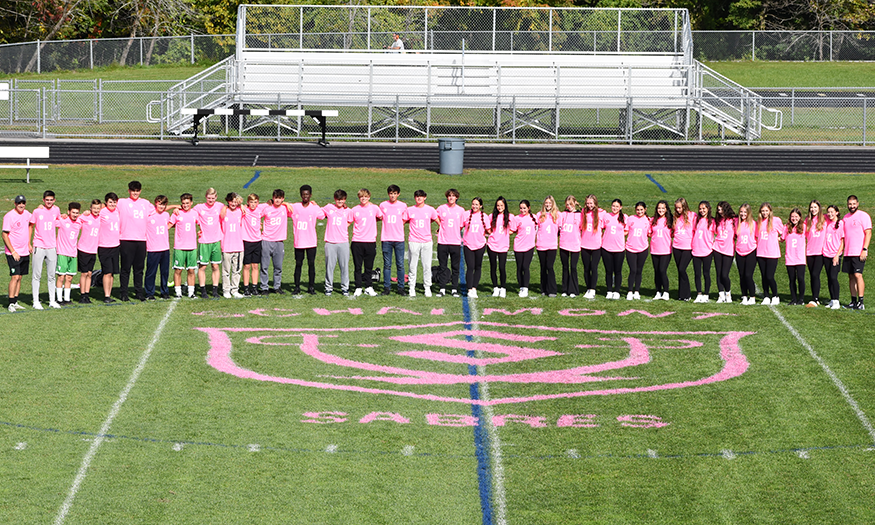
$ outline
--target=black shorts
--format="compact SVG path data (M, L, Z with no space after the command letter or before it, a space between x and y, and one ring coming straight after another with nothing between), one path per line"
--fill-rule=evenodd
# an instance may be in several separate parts
M859 256L854 257L850 256L846 256L843 263L842 270L845 273L851 274L856 273L862 274L865 266L865 261L861 260Z
M30 256L21 256L17 262L12 255L6 255L10 273L10 276L20 275L19 276L27 275L29 271Z
M93 271L96 259L96 254L88 253L79 250L77 253L77 262L78 268L77 268L80 273L88 273Z
M244 241L244 248L243 263L244 265L251 264L260 264L262 255L262 242L258 241L252 242Z
M102 275L113 275L119 273L120 259L120 250L118 246L114 247L98 247L98 256L101 266Z

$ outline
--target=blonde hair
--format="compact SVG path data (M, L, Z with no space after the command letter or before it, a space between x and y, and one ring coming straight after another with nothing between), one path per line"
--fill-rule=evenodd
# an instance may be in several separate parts
M366 196L370 197L370 195L371 195L369 190L365 188L361 188L357 193L358 198L360 198Z
M773 229L772 224L772 220L774 216L773 211L771 206L768 202L764 202L759 208L760 216L764 208L769 210L769 216L766 220L766 231L770 233Z
M565 200L565 204L566 206L565 210L568 211L569 204L571 204L571 211L577 211L580 209L580 205L574 196L575 195L568 195Z
M205 196L213 195L217 195L217 190L211 187L206 190Z
M551 217L553 222L556 223L558 220L558 213L555 200L552 195L548 195L543 202L542 207L540 211L540 215L539 222L543 223L545 220L548 213ZM546 210L546 206L547 202L553 203L549 211Z

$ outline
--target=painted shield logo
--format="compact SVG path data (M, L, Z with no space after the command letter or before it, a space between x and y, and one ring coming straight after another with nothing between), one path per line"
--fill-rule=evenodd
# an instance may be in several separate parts
M466 330L463 321L424 325L344 328L195 328L208 335L210 347L206 361L215 369L241 378L308 387L471 404L490 405L598 395L616 395L686 388L720 382L742 375L750 366L739 345L741 339L756 332L736 331L663 331L618 331L481 322L476 330ZM472 400L468 394L471 384L488 382L492 398Z

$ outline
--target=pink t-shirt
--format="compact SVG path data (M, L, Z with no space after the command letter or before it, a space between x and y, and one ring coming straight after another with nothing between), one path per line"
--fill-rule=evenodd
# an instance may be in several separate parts
M286 240L288 235L288 218L291 217L291 211L283 204L276 206L270 204L265 207L263 211L263 216L264 220L263 225L262 239L266 241L275 242L281 242Z
M98 243L100 228L100 220L99 216L94 216L89 214L80 215L79 220L82 226L78 244L78 250L84 253L93 254L97 254Z
M640 217L636 215L626 217L627 232L628 232L625 249L629 252L634 253L640 253L644 251L648 248L648 238L650 231L650 218L646 216Z
M803 233L790 233L789 225L785 225L783 234L785 245L785 262L786 266L806 265L806 253L805 234L803 228Z
M858 209L854 214L849 213L844 216L842 220L844 227L845 240L844 255L847 256L857 257L861 255L865 236L865 231L872 229L871 217L865 212Z
M99 214L100 220L100 229L98 243L98 247L109 248L120 246L120 215L117 211L110 211L109 208L102 208Z
M710 226L706 218L698 218L694 232L694 238L692 242L692 255L696 257L706 257L713 252L713 250L716 234L716 224L712 221Z
M716 228L716 238L713 249L721 254L728 256L733 256L735 253L734 239L735 240L736 221L734 220L724 220L717 223Z
M463 237L463 245L472 250L478 250L482 248L486 245L486 239L485 230L490 226L486 221L487 217L481 212L464 214L463 224L465 231Z
M602 248L609 252L621 252L625 250L625 236L627 224L621 223L619 219L621 212L617 214L606 212L604 215L604 233L602 239ZM624 220L627 220L627 215L623 214Z
M586 217L586 226L581 232L581 249L596 250L601 248L602 244L602 231L604 228L604 222L606 213L604 209L598 208L598 221L594 220L595 211L581 211ZM584 221L582 216L581 221Z
M382 219L382 212L379 206L368 202L367 206L358 205L352 208L353 224L353 233L352 242L376 242L377 232L376 224L378 219Z
M147 241L147 226L146 219L150 213L154 212L154 205L145 199L139 198L135 200L128 198L122 198L118 200L117 209L120 215L120 240L141 241Z
M73 221L68 218L60 220L58 231L57 244L57 254L69 257L77 257L77 248L79 233L81 229L82 225L79 221Z
M170 221L170 215L166 211L159 213L154 208L147 218L146 239L146 248L147 252L160 252L169 251L169 232L168 228Z
M686 223L683 217L675 217L674 222L674 228L672 246L673 248L683 250L692 250L692 243L694 235L695 221L696 213L691 211L686 214Z
M221 249L223 253L234 253L244 251L242 226L243 218L242 209L239 207L234 210L228 208L221 222L221 227L223 235L221 242Z
M508 215L508 226L504 227L504 214L498 214L495 223L495 227L491 232L487 240L487 247L495 253L507 253L510 245L510 229L514 216L511 214ZM492 229L492 220L493 216L491 213L487 218L487 227Z
M222 240L221 219L220 214L225 205L216 201L211 207L204 203L196 205L193 209L198 215L198 224L201 230L201 234L197 241L202 244L211 244Z
M197 224L198 214L193 210L185 212L180 209L171 216L169 222L175 227L174 240L174 249L179 250L192 250L197 248Z
M383 215L381 226L381 233L380 235L381 241L394 242L404 242L404 213L408 206L403 202L397 201L393 204L387 200L381 203L379 206Z
M262 239L261 226L261 222L265 208L269 205L265 203L259 203L254 210L247 207L243 209L244 215L242 223L243 235L244 242L260 242Z
M536 251L556 250L558 247L559 223L558 216L555 223L549 213L544 213L544 220L541 222L542 212L540 212L534 217L538 223L538 230L536 236Z
M292 215L294 234L294 247L300 249L316 247L318 238L316 227L318 220L327 218L325 214L319 206L313 203L309 203L306 207L300 202L292 204Z
M29 226L31 217L31 213L26 210L19 214L14 208L4 215L2 227L2 231L9 235L10 242L16 253L23 257L30 255L28 247L30 238L30 233ZM8 255L12 255L12 251L7 246L4 252Z
M650 242L652 255L670 255L671 251L672 237L671 238L672 231L668 226L666 217L658 218L655 227L651 221Z
M338 208L334 203L325 205L322 209L327 219L324 242L334 244L349 243L349 225L352 221L352 216L351 209L346 207Z
M845 230L841 220L840 219L837 229L834 222L830 222L828 218L824 227L825 237L823 248L823 256L830 258L833 258L840 253L842 242L845 237Z
M405 209L404 220L409 224L409 242L420 243L424 243L433 242L431 230L431 223L438 220L438 216L436 210L430 205L424 204L422 207L410 206Z
M447 204L443 204L437 208L437 212L440 226L438 232L438 244L449 245L462 245L461 231L462 223L467 212L462 207L457 204L451 207Z
M38 208L30 215L30 223L34 225L33 247L50 249L56 247L56 231L60 218L61 213L57 206L52 206L52 209L42 209Z
M533 249L535 245L537 230L537 224L534 218L530 213L524 216L520 215L512 217L510 225L511 232L516 234L513 245L514 252L525 252Z
M757 224L757 257L780 259L780 247L779 242L784 230L783 224L780 218L772 216L772 228L770 232L767 228L767 220L760 220Z
M581 214L578 212L564 211L559 214L559 248L569 252L579 252L581 248L581 241L580 228Z
M746 256L757 249L756 224L752 228L747 221L739 221L736 228L736 253L742 256Z
M825 226L826 222L824 220L824 229L817 230L817 220L811 225L806 219L806 255L815 256L823 254L823 247L826 236Z

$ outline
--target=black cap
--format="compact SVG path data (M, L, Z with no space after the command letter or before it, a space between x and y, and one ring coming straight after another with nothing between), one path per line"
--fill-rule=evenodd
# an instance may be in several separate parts
M23 195L19 195L15 197L14 202L16 205L22 203L26 203L26 197Z

